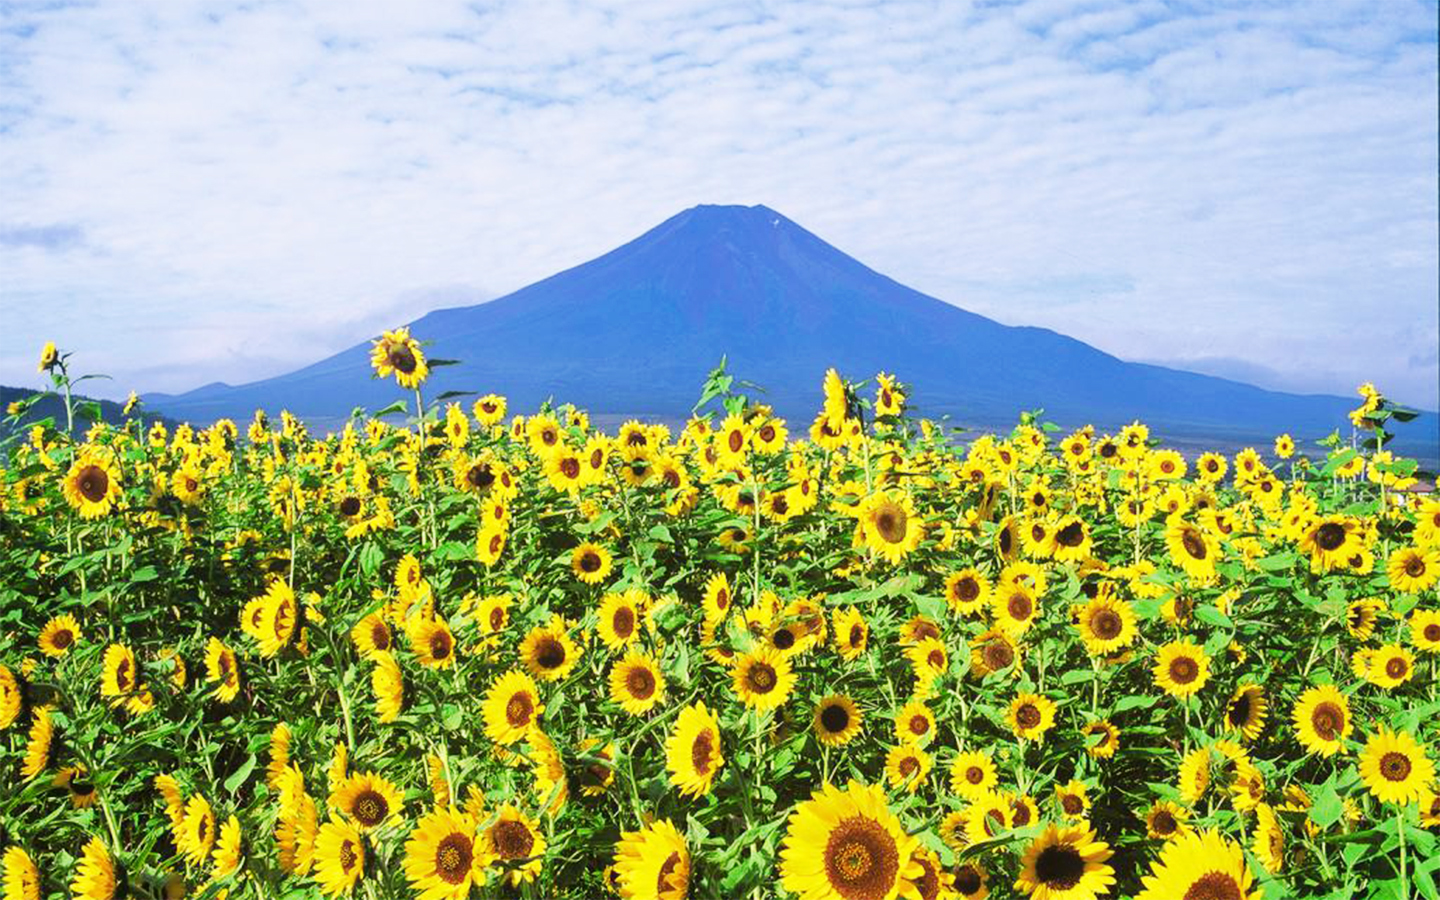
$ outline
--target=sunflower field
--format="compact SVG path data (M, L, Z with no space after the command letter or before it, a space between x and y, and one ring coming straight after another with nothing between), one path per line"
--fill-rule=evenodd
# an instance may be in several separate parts
M503 397L423 396L433 360L403 328L374 343L374 376L395 380L398 402L321 439L290 414L196 427L101 422L75 438L69 356L47 345L40 366L73 420L18 428L29 402L5 411L14 436L0 455L0 882L4 900L147 898L677 898L1172 900L1439 897L1436 658L1440 656L1440 502L1416 488L1416 463L1383 450L1387 426L1415 415L1363 385L1353 433L1302 453L1285 434L1268 447L1185 459L1135 423L1114 434L1062 430L1030 413L1008 434L975 435L907 413L908 386L884 373L859 384L827 372L813 422L791 426L716 368L683 429L630 421L608 436L567 404L514 416Z

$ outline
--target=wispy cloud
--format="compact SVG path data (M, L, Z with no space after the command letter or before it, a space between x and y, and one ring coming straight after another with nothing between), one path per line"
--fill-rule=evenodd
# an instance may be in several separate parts
M278 374L439 305L431 291L494 297L609 249L684 207L702 202L766 203L897 280L1006 323L1050 326L1126 358L1238 361L1298 389L1348 392L1361 379L1433 408L1438 397L1436 7L1423 1L1174 5L1146 0L750 4L704 0L538 0L511 4L101 4L0 6L0 216L0 301L5 319L0 382L30 382L38 343L57 338L126 389L174 389Z

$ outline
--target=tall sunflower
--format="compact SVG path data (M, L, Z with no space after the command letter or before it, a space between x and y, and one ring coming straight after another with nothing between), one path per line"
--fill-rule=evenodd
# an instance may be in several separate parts
M38 869L29 855L18 846L13 846L6 850L0 865L0 873L4 874L0 881L0 887L3 887L5 900L40 900L40 879Z
M475 822L469 815L447 808L435 810L419 818L405 845L404 869L407 879L421 900L463 900L470 895L471 885L483 885L486 880L486 868L492 859L477 843Z
M614 864L618 893L624 900L684 900L688 894L691 860L684 837L668 818L648 824L636 831L622 833L615 849Z
M393 374L400 387L413 390L419 387L428 377L429 369L419 343L409 335L408 326L392 331L385 331L380 339L374 341L371 353L371 363L378 377L385 378Z
M1106 893L1115 880L1112 867L1106 863L1114 854L1106 842L1098 840L1092 830L1084 825L1062 826L1050 825L1027 846L1021 860L1021 871L1015 883L1016 889L1026 891L1033 900L1092 900Z
M486 735L492 740L503 745L513 744L523 739L532 727L536 725L545 706L540 702L535 682L529 675L517 670L512 670L499 678L487 692L483 705L483 715Z
M1292 715L1298 739L1306 751L1324 756L1332 756L1344 749L1344 740L1352 730L1353 724L1347 698L1333 685L1327 684L1309 688L1298 699Z
M367 858L367 853L361 833L348 821L341 819L329 821L319 828L315 839L314 860L314 878L318 883L321 891L328 896L344 894L349 895L363 876Z
M332 790L328 802L331 808L340 812L363 833L380 829L393 818L401 815L403 810L403 796L393 783L373 772L352 774Z
M1190 696L1202 689L1209 679L1209 659L1201 646L1187 640L1169 642L1162 646L1156 654L1156 660L1152 670L1156 684L1171 695L1182 699Z
M998 782L998 770L990 754L982 750L962 752L950 764L950 786L952 791L963 798L973 800L994 789Z
M109 514L119 501L121 494L120 474L109 454L87 448L82 450L71 466L62 484L62 491L67 503L85 519L95 519Z
M1435 777L1435 767L1426 755L1426 748L1404 731L1392 732L1382 723L1377 733L1370 737L1361 754L1359 764L1360 775L1372 795L1383 803L1408 804L1422 798Z
M81 631L78 621L71 614L63 614L50 619L43 628L38 639L39 648L45 655L58 658L65 655L73 645L81 640Z
M234 652L218 638L212 636L207 643L206 656L207 679L218 683L212 696L223 703L233 702L239 692L241 683L238 664Z
M1077 612L1075 624L1087 651L1094 656L1108 655L1133 643L1138 634L1135 615L1127 602L1116 598L1112 592L1101 591Z
M487 854L507 870L501 878L513 887L536 879L542 869L547 843L536 822L512 804L505 804L497 812L493 821L484 828L481 835Z
M102 838L92 836L83 849L70 889L76 900L112 900L116 897L118 885L116 867Z
M636 639L639 633L638 626L641 614L641 604L645 594L637 589L623 592L609 592L602 598L597 614L598 619L597 632L604 643L611 651L620 651Z
M24 696L20 680L8 667L0 662L0 731L7 729L18 717L24 705ZM102 695L106 695L103 680L102 681ZM105 669L109 670L108 653Z
M375 666L371 674L372 689L375 695L377 718L382 723L392 722L399 717L404 705L404 685L402 673L394 654L388 651L378 651L372 657Z
M1017 737L1026 740L1042 741L1046 732L1054 725L1056 706L1054 702L1043 696L1028 692L1021 692L1009 705L1006 716L1006 722Z
M719 768L724 764L720 746L720 734L718 721L702 702L697 702L679 713L673 732L666 743L666 755L671 784L677 787L683 795L695 797L709 792Z
M1391 585L1395 590L1407 593L1418 593L1427 589L1440 580L1440 548L1424 548L1411 546L1398 549L1392 552L1387 561L1386 570Z
M864 545L895 566L908 554L917 548L923 535L923 525L908 494L877 491L861 502L857 527Z
M612 557L608 550L597 544L590 542L584 542L573 549L571 556L571 568L576 578L584 583L593 585L602 582L610 574L612 567Z
M926 779L933 766L933 758L920 747L909 743L902 743L890 748L886 755L885 764L886 781L893 788L904 788L911 792L916 791Z
M556 615L545 625L536 627L529 632L521 643L519 653L526 667L534 676L547 681L557 681L564 678L575 666L581 655L580 649L570 637L564 620Z
M742 702L760 712L771 710L783 704L794 686L796 679L788 656L771 647L763 647L753 652L744 654L737 659L731 669L733 690Z
M853 607L836 608L832 616L832 623L835 636L836 649L843 660L850 661L856 659L865 652L868 644L869 628L862 614Z
M894 730L898 741L924 747L934 738L936 722L934 714L923 701L916 699L908 703L895 713Z
M454 668L457 647L453 633L444 619L437 616L433 618L417 617L407 629L412 649L421 665L431 668L443 669Z
M1361 547L1360 526L1358 521L1350 517L1339 515L1332 515L1315 519L1306 530L1299 543L1299 547L1311 554L1311 569L1316 572L1327 572L1335 568L1344 568L1347 559Z
M1240 846L1215 829L1200 832L1186 831L1165 843L1158 858L1151 865L1150 873L1142 878L1142 890L1136 900L1175 900L1179 898L1226 898L1230 900L1260 900L1264 891L1252 888L1254 878Z
M32 713L32 723L21 769L21 776L27 780L33 779L43 772L48 765L54 732L49 708L42 706L34 709Z
M618 662L612 667L609 678L610 697L628 713L639 716L645 714L664 698L666 684L664 675L654 660L647 653L633 652L623 660Z
M1239 731L1246 739L1255 740L1263 728L1267 714L1268 704L1262 685L1247 681L1238 686L1226 706L1223 724L1226 731Z
M1220 551L1218 544L1201 528L1177 516L1171 516L1167 521L1165 536L1172 562L1195 580L1207 582L1213 579L1216 573L1215 564Z
M909 895L915 891L913 880L923 875L923 870L913 859L917 841L908 836L895 816L888 808L881 788L852 781L842 790L828 783L796 807L789 817L786 836L780 854L781 885L802 900L859 900L892 900L903 893Z
M844 695L829 695L817 703L813 717L812 726L819 741L826 746L836 747L845 745L860 732L863 721L863 715L852 699Z
M963 616L975 616L986 608L990 587L989 581L977 569L968 568L950 574L945 580L945 597L951 608Z

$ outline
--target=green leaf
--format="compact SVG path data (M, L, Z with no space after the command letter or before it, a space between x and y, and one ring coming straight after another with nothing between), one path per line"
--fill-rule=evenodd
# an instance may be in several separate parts
M1335 789L1334 784L1327 782L1322 788L1309 812L1310 819L1323 829L1328 828L1339 820L1343 812L1343 803Z
M1209 605L1198 607L1195 611L1195 616L1202 621L1219 627L1234 628L1234 622L1217 608Z
M405 414L408 413L407 403L403 398L390 404L373 414L373 418L379 418L397 413Z
M1322 477L1328 477L1333 476L1338 469L1351 461L1357 456L1357 450L1350 448L1341 452L1330 459L1320 473Z
M432 369L449 366L459 365L461 360L442 358L430 358L426 360L427 366Z
M142 583L155 580L159 577L157 569L153 566L148 565L135 569L129 578L132 583Z
M241 766L224 781L223 786L228 793L234 795L250 776L257 764L257 757L252 752Z

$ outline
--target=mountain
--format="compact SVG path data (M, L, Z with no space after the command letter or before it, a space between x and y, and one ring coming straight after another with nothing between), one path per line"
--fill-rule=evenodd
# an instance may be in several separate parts
M12 424L6 411L12 402L26 401L41 392L31 389L0 385L0 440L19 432L26 432L31 426L48 419L56 429L66 422L66 414L63 396L52 393L27 408L24 414ZM81 437L89 430L97 415L112 426L122 425L126 421L122 404L107 400L97 400L86 396L74 395L72 401L74 412L74 434ZM143 407L133 412L134 417L142 420L147 427L157 420L162 421L169 430L179 424Z
M1123 360L1044 328L1006 326L911 289L870 269L768 207L700 206L682 212L614 251L484 304L434 311L411 324L412 335L434 341L429 355L462 360L462 365L434 370L425 392L464 390L505 393L513 411L530 412L549 396L599 413L674 418L688 415L707 371L725 354L731 373L766 387L765 399L796 424L807 424L818 408L822 374L831 365L855 380L888 371L913 385L911 401L926 416L946 414L977 425L1013 422L1019 410L1045 407L1048 419L1111 428L1138 418L1164 430L1239 439L1269 437L1284 431L1311 438L1344 426L1354 398L1276 393L1233 381ZM392 382L370 379L368 342L286 375L236 387L216 383L186 394L146 398L167 415L201 421L283 407L306 418L345 417L355 404L376 409L403 395Z

